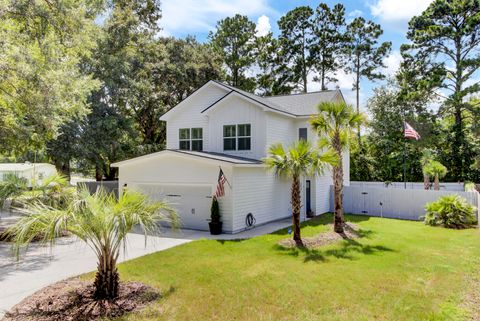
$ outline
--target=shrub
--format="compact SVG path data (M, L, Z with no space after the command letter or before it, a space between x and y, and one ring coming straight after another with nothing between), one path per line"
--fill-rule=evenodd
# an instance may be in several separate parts
M425 208L426 210L425 221L424 219L425 224L433 226L443 226L449 228L454 228L459 229L466 228L472 225L476 222L475 209L472 205L468 203L466 199L455 194L447 195L441 197L436 201L426 204Z
M220 222L221 217L220 212L219 205L218 201L216 197L213 197L211 207L211 222L215 223Z
M476 189L475 183L471 182L465 182L464 186L464 190L467 192L475 191Z

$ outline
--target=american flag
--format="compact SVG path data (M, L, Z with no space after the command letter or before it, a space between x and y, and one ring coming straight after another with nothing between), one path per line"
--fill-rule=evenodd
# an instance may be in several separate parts
M222 170L223 169L220 169L218 179L215 195L216 198L221 197L225 195L225 192L224 185L226 181L226 178Z
M419 140L421 137L417 131L409 124L406 122L404 122L404 136L405 138L409 138L417 140Z

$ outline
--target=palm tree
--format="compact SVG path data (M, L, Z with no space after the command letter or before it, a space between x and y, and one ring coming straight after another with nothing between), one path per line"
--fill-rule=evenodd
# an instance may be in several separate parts
M431 161L433 156L433 153L431 149L424 149L422 152L422 156L420 160L421 166L422 166L422 170L424 181L424 189L429 191L430 187L430 176L427 172L426 170L428 165Z
M96 254L98 262L94 285L95 290L94 297L98 300L111 300L118 296L119 276L116 266L121 248L125 246L127 234L131 231L134 226L140 226L143 230L146 238L148 233L153 232L163 220L177 226L177 216L173 209L164 202L152 202L143 194L127 190L117 199L113 194L101 189L91 196L85 187L79 190L74 199L64 208L58 209L37 201L29 204L22 210L25 215L13 226L6 232L13 238L14 248L18 258L20 248L26 246L34 239L40 239L44 243L53 246L57 237L66 232L74 235L87 244Z
M447 173L447 169L444 165L437 161L432 160L428 163L424 169L424 170L427 174L428 175L434 177L434 190L439 190L439 179L445 177L446 173Z
M312 117L310 123L313 129L316 131L319 138L318 143L319 148L330 148L334 150L339 160L333 168L334 196L334 231L338 233L343 233L344 218L343 211L343 166L342 157L343 151L347 148L354 137L354 128L358 128L366 122L366 118L362 113L358 113L354 111L353 107L343 102L323 102L318 105L318 114Z
M327 164L335 165L338 160L334 152L330 150L324 153L319 153L319 151L313 148L309 142L304 140L293 143L286 150L282 144L274 144L269 147L268 156L263 161L269 169L274 170L277 175L282 176L286 176L292 178L291 198L292 210L292 218L294 230L293 237L298 246L302 244L300 229L300 211L301 205L300 176L306 176L313 175L317 173L321 173Z

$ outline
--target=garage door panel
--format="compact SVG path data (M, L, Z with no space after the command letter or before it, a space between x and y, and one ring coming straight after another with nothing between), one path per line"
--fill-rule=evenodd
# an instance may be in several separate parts
M208 220L210 216L210 209L212 198L212 186L206 186L169 185L159 184L146 184L139 183L135 184L131 184L132 188L146 194L154 200L166 201L177 210L181 223L181 227L202 230L208 230Z

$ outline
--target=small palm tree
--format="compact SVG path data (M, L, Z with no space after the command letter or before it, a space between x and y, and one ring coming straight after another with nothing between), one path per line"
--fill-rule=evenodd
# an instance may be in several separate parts
M292 220L294 229L293 238L298 245L302 245L300 229L300 213L301 203L300 180L300 176L307 176L322 172L326 165L330 164L335 165L338 161L336 154L330 150L324 153L320 153L312 147L310 143L304 140L301 140L289 146L286 151L282 144L274 144L269 147L268 157L263 160L268 168L274 170L277 175L291 177L292 179L291 197L292 211Z
M358 128L366 122L366 116L360 113L356 113L352 107L343 102L326 102L318 104L318 114L312 117L310 123L313 129L316 131L319 138L318 143L319 148L330 148L334 150L339 160L333 168L334 198L334 231L338 233L343 233L344 218L343 211L343 166L342 157L343 151L347 148L354 137L354 128Z
M18 176L14 174L6 174L3 179L0 183L0 209L2 208L6 200L20 195L24 192L28 190L28 183L26 179Z
M434 190L439 190L439 179L444 177L447 173L447 169L444 165L437 161L432 160L428 163L424 169L425 173L430 176L435 178L434 179Z
M134 226L140 226L146 235L156 229L161 221L170 222L175 227L177 223L177 216L173 209L163 202L152 202L143 194L127 190L118 199L112 194L101 189L91 196L86 188L81 188L76 195L75 199L64 208L57 209L39 202L29 203L27 207L21 210L26 215L7 231L8 235L13 239L15 251L18 257L20 248L28 245L33 239L41 239L43 243L53 245L57 237L66 232L71 233L86 243L96 254L98 261L97 270L94 283L95 290L94 297L99 300L111 300L118 296L119 276L116 266L120 251L125 245L127 235Z
M426 170L428 166L428 164L432 161L433 155L433 154L432 150L428 149L424 149L422 152L422 156L420 160L421 166L422 166L422 170L424 181L424 189L429 191L430 187L430 176Z

